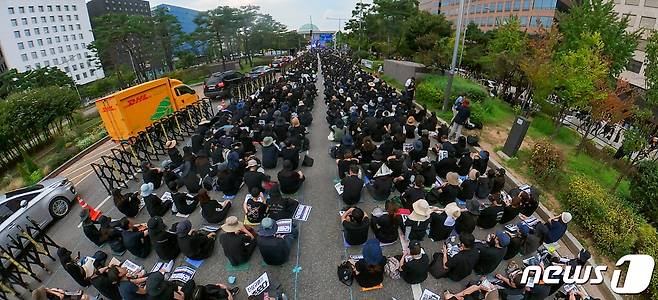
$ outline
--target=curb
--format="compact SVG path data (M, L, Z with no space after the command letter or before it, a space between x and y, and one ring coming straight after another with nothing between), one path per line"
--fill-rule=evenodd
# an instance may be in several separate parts
M110 140L109 135L100 139L90 146L84 149L61 165L52 171L44 177L41 181L48 179L54 178L65 169L69 167L76 162L83 156L94 150L106 142Z

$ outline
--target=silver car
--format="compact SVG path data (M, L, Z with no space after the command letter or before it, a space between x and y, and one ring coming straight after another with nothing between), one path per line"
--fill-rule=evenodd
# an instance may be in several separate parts
M0 245L4 246L10 243L9 236L15 237L20 234L19 226L24 229L31 223L27 218L28 217L38 223L40 228L44 228L53 221L64 217L70 210L72 203L76 200L77 194L74 186L68 179L61 177L45 180L36 185L9 192L4 195L0 195Z

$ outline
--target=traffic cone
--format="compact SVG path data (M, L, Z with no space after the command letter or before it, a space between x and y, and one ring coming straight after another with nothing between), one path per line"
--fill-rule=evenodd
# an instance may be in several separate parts
M89 205L80 197L78 197L78 202L82 208L83 209L88 209L90 213L90 218L93 220L91 221L96 221L102 216L102 212L93 208L93 207Z

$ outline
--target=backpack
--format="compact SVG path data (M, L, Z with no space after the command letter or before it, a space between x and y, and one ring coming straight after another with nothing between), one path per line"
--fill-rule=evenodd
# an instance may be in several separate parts
M339 266L338 264L337 273L339 280L339 281L348 286L351 286L353 282L353 271L351 263L349 261L344 261Z
M397 280L401 278L400 271L399 272L400 265L399 261L394 257L387 257L387 262L384 270L387 275L392 279Z

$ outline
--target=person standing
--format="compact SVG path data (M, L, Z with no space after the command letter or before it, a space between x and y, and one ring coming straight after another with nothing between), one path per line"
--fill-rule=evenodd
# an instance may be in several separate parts
M471 113L470 106L469 108L470 103L468 99L464 99L459 107L455 108L457 112L452 120L451 129L448 137L456 139L460 137L463 126L467 123L470 117Z

